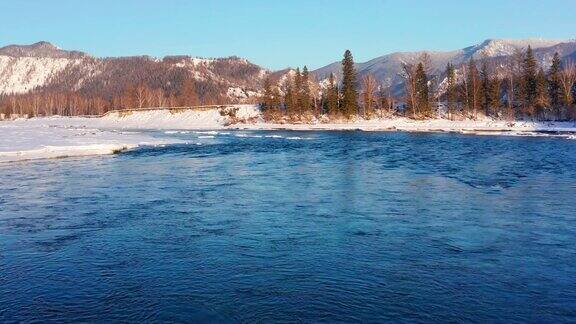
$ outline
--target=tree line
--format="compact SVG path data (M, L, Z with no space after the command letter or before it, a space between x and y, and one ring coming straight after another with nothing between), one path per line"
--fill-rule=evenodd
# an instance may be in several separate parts
M479 113L488 116L513 120L518 119L547 120L564 120L576 118L575 99L576 66L573 61L568 60L562 63L558 53L554 54L551 65L547 70L535 59L532 49L529 45L526 51L518 51L503 62L492 62L485 58L478 63L472 58L460 68L459 75L452 64L448 64L445 71L446 80L445 91L440 98L445 101L448 118L454 118L460 116L472 118L478 118Z
M284 83L274 83L270 76L265 81L261 104L266 117L273 119L283 118L296 119L325 115L338 118L353 118L359 116L365 118L401 115L415 119L436 118L439 112L450 119L466 118L477 119L480 115L504 119L562 120L576 119L576 65L570 61L562 62L558 53L554 54L551 66L546 70L536 59L530 46L524 51L518 51L504 60L484 57L477 61L473 57L459 67L449 62L444 71L434 76L430 56L424 53L416 62L402 64L402 75L404 79L404 97L393 97L390 87L378 83L373 75L367 74L358 82L351 51L347 50L342 61L342 80L338 83L334 74L330 74L323 88L316 91L310 90L316 83L310 81L308 69L297 69L292 75L288 74Z
M43 89L23 94L12 94L0 96L0 112L7 114L13 114L35 116L49 116L54 115L67 116L90 115L100 115L110 110L153 107L179 107L194 106L202 104L216 104L222 102L222 95L216 94L205 95L201 98L198 94L197 83L191 79L185 79L176 91L168 91L162 88L152 88L147 83L130 84L119 94L107 97L93 94L85 94L75 91L64 91Z

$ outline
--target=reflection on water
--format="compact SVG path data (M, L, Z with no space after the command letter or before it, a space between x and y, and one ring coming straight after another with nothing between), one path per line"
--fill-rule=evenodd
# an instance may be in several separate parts
M433 322L452 321L567 321L576 319L576 235L574 199L576 192L576 141L556 139L481 137L457 135L347 132L176 132L168 134L159 131L156 136L174 136L188 140L190 144L141 149L114 156L0 164L0 321L140 321L144 320L222 322L319 321L380 321L398 319Z

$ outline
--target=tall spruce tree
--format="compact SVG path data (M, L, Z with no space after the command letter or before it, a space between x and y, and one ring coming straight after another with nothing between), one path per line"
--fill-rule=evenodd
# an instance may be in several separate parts
M536 95L536 89L537 83L536 79L537 69L537 63L534 57L533 52L529 45L524 56L523 67L523 73L524 101L525 109L530 110L535 107Z
M304 66L302 71L301 78L301 88L299 98L299 102L303 113L304 112L308 112L311 110L312 106L312 101L310 92L309 77L309 72L307 66Z
M350 117L358 113L358 94L356 88L356 73L355 71L353 57L350 50L346 50L342 62L343 75L342 84L342 97L341 108L342 112L345 116Z
M510 116L512 118L516 118L522 115L523 111L522 110L527 105L524 105L525 98L527 97L525 92L526 90L525 80L523 68L525 59L525 54L522 50L518 49L512 54L512 76L515 82L512 93L511 97L513 98L512 104L513 108L512 113Z
M295 71L293 89L294 113L301 115L303 110L301 103L302 81L302 75L299 67L297 67Z
M416 78L415 82L416 88L417 108L417 112L426 117L430 117L431 113L429 98L428 78L424 69L424 65L421 61L417 66L416 73Z
M553 57L552 64L548 73L548 82L549 86L548 88L550 103L556 114L556 118L561 118L561 112L562 92L560 82L561 61L558 52L556 52Z
M498 116L502 105L500 100L501 98L501 79L496 76L490 80L490 101L488 104L491 110L493 115Z
M490 81L491 78L488 66L488 63L486 59L483 58L481 68L481 89L482 95L480 99L483 108L486 116L490 115L491 92Z
M292 78L288 76L286 80L284 94L284 102L285 110L286 114L290 115L295 113L296 107L295 96L294 91L294 87L293 83Z
M537 71L536 78L535 101L535 105L537 112L541 119L545 115L546 111L549 107L550 101L549 103L548 87L548 83L546 75L543 69L541 68Z
M327 101L326 108L326 112L329 114L337 114L339 109L338 104L339 94L338 87L336 83L335 78L333 73L331 73L329 77L329 83L327 91L326 100Z
M274 98L272 82L269 76L265 78L263 88L264 86L264 94L262 98L262 109L265 110L270 110L275 108L274 105Z
M454 112L456 108L457 100L457 89L455 69L451 63L448 63L446 67L446 72L447 84L446 95L448 116L452 120Z
M467 110L468 112L472 111L475 119L477 116L478 109L480 102L481 86L481 82L475 60L471 57L468 64L467 73L467 80L465 84L467 97Z

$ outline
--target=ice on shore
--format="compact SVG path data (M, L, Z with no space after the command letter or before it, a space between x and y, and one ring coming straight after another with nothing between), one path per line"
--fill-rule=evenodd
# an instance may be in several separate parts
M168 140L161 140L142 134L72 126L61 123L54 123L55 118L37 118L39 119L23 120L0 123L0 162L9 162L23 160L77 156L111 154L143 145L151 145L166 144Z

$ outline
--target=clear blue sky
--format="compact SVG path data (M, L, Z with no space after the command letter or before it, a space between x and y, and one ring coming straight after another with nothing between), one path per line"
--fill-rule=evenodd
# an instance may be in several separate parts
M576 0L477 0L473 1L359 0L205 0L201 1L157 0L0 0L0 45L32 43L41 40L47 40L63 48L82 50L97 56L150 55L159 57L170 54L185 54L208 57L237 55L269 68L276 69L307 64L310 68L317 68L340 59L344 49L351 49L357 61L364 61L393 51L426 49L445 50L465 47L489 38L520 38L537 37L567 39L576 36Z

